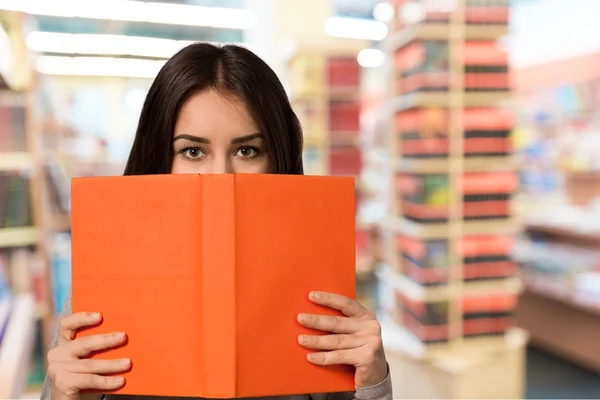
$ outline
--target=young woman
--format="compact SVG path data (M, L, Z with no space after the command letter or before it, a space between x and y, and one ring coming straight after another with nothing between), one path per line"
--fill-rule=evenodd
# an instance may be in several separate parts
M151 86L142 111L135 139L125 171L125 175L197 173L208 174L243 173L302 174L302 131L281 84L273 71L253 53L241 47L233 46L218 47L207 44L194 44L182 50L166 63ZM346 316L298 315L299 324L330 333L322 336L303 335L295 339L308 350L307 361L319 365L349 364L355 367L355 393L290 396L290 400L326 399L392 400L391 382L382 345L380 327L373 312L367 310L354 300L332 293L311 293L310 298L315 303L339 310ZM92 352L105 350L119 345L126 340L126 332L75 338L77 330L100 323L102 316L96 312L71 314L70 296L63 309L51 352L48 356L49 365L42 400L75 400L80 398L80 391L90 389L109 391L124 386L124 378L118 374L127 371L134 360L92 360L87 358Z

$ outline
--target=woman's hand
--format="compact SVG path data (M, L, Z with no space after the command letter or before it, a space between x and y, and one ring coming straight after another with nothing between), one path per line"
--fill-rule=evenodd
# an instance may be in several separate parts
M321 352L309 353L307 357L310 362L319 365L335 365L339 364L352 365L356 368L355 383L356 387L365 387L378 384L387 377L387 365L381 339L381 328L373 312L365 308L356 301L341 295L319 292L311 292L309 298L313 303L341 311L345 316L333 316L302 314L298 316L299 323L305 327L333 333L329 335L300 335L298 341L305 348L315 350L321 350Z
M48 354L48 376L51 382L51 399L56 400L78 400L80 391L88 389L101 390L115 390L124 385L124 378L119 376L103 376L103 374L111 374L123 372L129 369L131 364L130 359L112 360L102 360L84 359L94 352L116 347L123 344L125 340L125 333L116 333L93 335L74 339L78 329L99 324L102 317L96 313L77 313L65 317L60 320L58 334L57 345Z

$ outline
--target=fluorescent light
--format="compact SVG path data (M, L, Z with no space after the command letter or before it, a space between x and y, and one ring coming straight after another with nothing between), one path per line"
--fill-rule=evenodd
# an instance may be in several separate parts
M373 11L373 15L376 20L382 22L388 22L392 20L394 16L394 7L390 3L386 2L381 2L376 4Z
M195 42L192 41L179 41L168 39L119 35L97 34L77 34L46 32L30 32L26 38L26 44L29 49L36 52L45 53L79 54L96 55L133 56L164 58L169 58L186 46Z
M159 71L166 62L166 60L133 59L105 57L78 57L56 56L39 56L36 61L36 68L41 74L52 75L85 76L90 76L144 78L155 78Z
M370 68L379 67L383 65L385 61L385 53L378 49L364 49L359 52L357 56L357 60L360 66L366 68Z
M159 38L102 34L76 34L34 31L26 35L26 45L32 51L40 53L51 53L81 55L131 56L154 58L169 58L184 47L194 43L194 41L181 41ZM230 43L249 48L248 44ZM212 43L218 45L224 45L229 43Z
M242 9L209 7L179 4L124 0L51 0L0 0L0 10L18 11L34 15L38 15L62 17L73 17L95 19L154 23L176 25L201 26L218 28L241 29L252 29L256 22L254 14L248 10Z
M13 56L11 43L8 34L0 23L0 74L4 75L7 80L11 74L12 75L14 61Z
M386 24L378 21L358 18L340 17L329 17L325 24L325 30L328 35L335 37L379 41L384 39L388 33L388 28Z
M401 17L402 21L408 24L415 24L420 22L425 19L426 15L426 11L424 6L422 4L415 1L411 1L404 4L401 10Z

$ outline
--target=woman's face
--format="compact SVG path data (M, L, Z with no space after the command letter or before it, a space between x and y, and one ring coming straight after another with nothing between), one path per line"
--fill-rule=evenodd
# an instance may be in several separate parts
M174 156L171 173L176 174L188 173L209 174L240 173L268 173L269 161L265 146L265 141L243 103L234 97L224 96L212 88L195 94L184 103L180 111L174 132L172 144L174 151Z

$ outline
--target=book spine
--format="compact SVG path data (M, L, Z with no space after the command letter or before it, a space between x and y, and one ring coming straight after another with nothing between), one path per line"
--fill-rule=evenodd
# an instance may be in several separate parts
M235 398L237 393L236 332L236 287L235 198L234 175L206 176L203 185L202 255L203 297L203 338L204 366L203 370L202 397L221 398Z

